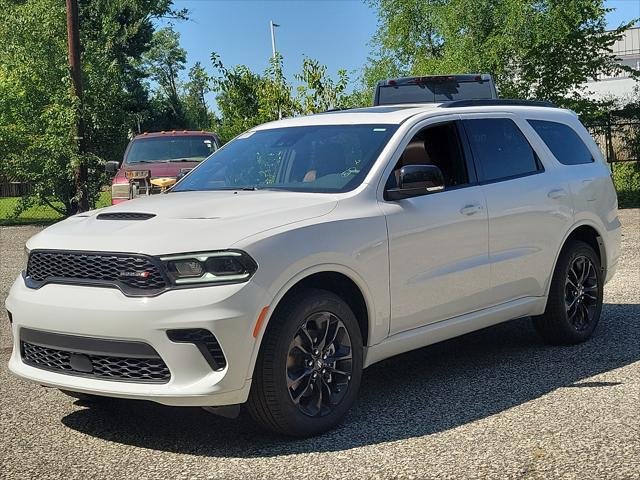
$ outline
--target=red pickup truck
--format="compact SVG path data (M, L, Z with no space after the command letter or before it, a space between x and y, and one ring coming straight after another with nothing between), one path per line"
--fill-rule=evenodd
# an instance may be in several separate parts
M139 195L159 193L163 188L150 182L155 179L175 179L192 169L199 163L220 147L221 143L217 135L211 132L199 131L176 130L141 134L132 139L125 152L123 161L121 165L116 162L108 162L106 167L107 172L115 173L112 183L112 204L120 203Z

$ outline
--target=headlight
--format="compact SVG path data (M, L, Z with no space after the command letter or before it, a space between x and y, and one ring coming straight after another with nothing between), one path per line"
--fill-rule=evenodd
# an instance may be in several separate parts
M239 283L247 281L257 269L257 263L247 254L241 251L228 250L224 251L202 252L164 256L160 258L172 282L176 285L185 285L231 283Z

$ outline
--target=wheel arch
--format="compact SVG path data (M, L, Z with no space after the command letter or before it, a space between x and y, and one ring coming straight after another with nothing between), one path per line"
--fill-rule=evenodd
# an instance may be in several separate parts
M359 324L365 349L368 345L371 337L373 319L376 318L371 294L364 280L355 272L349 268L342 265L332 264L326 264L315 266L302 271L289 280L274 296L269 306L268 313L259 329L249 367L248 378L252 377L259 351L262 345L264 336L274 315L289 297L301 288L318 288L330 291L342 298L352 310Z
M597 226L590 222L583 221L572 226L567 232L564 237L560 247L557 251L553 265L553 269L548 279L545 292L547 297L548 295L551 282L559 257L570 241L575 240L583 241L592 247L598 256L600 262L603 279L606 275L607 267L607 257L603 237Z

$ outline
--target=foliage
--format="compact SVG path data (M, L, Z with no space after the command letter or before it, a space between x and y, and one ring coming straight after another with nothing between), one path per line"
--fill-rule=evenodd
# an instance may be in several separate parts
M179 34L170 27L166 27L155 32L151 40L150 48L143 54L143 60L148 74L159 86L159 93L166 102L176 118L183 118L184 114L180 94L181 87L179 76L181 71L185 69L186 63L186 51L179 45Z
M452 73L485 72L493 74L502 97L547 99L579 108L586 107L580 85L601 73L613 73L631 69L616 63L610 47L633 22L621 26L611 32L607 31L605 16L609 10L603 6L603 0L370 0L370 4L378 10L379 28L372 41L374 49L364 76L365 84L370 88L377 79L401 75L422 75Z
M302 72L294 77L303 83L298 88L298 101L299 109L302 114L309 114L334 108L341 108L344 99L344 95L348 82L348 77L345 69L338 70L338 79L335 83L331 78L327 76L327 67L321 64L316 60L305 58L303 61Z
M153 31L152 18L167 15L183 18L186 12L171 10L171 0L85 0L80 6L81 59L83 68L85 137L86 152L80 155L74 133L78 99L71 95L67 58L65 4L57 0L31 0L27 2L0 0L0 43L3 47L0 51L0 177L32 183L33 193L19 204L23 209L35 204L47 204L64 214L75 213L77 206L74 169L81 163L88 167L90 200L94 201L105 178L101 167L102 159L120 159L137 115L148 107L148 94L143 84L144 74L139 67L140 56L148 49Z
M618 194L619 208L640 208L640 161L634 162L622 162L612 164L612 169L614 180Z
M327 68L316 60L304 58L301 71L293 77L300 82L294 96L292 87L282 73L283 57L279 54L271 59L269 67L261 74L255 73L242 64L231 68L225 67L218 55L214 52L211 56L212 63L218 74L212 80L212 88L217 94L216 100L221 115L216 129L224 142L256 125L286 117L316 113L335 108L344 108L351 105L353 98L345 93L349 80L345 70L338 71L338 78L335 82L327 73Z
M189 80L185 85L184 105L188 123L191 128L198 129L206 129L210 128L212 121L212 116L209 112L205 96L211 91L210 82L211 79L200 62L196 62L189 71L188 76Z

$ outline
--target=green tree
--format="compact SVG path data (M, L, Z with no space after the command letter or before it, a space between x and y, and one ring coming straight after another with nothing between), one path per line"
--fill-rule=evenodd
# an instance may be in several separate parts
M349 81L346 70L338 70L338 79L335 83L327 74L327 67L321 64L316 60L306 58L303 60L302 71L294 77L303 84L298 87L298 102L300 114L310 114L337 108L341 108L344 106L346 97L344 93Z
M173 11L169 0L87 0L80 3L80 24L84 93L84 116L87 126L86 135L87 153L80 156L72 133L77 99L72 97L67 63L66 20L64 3L57 0L31 0L27 2L0 0L0 44L4 46L0 51L0 176L30 183L34 192L23 199L22 208L34 203L47 203L63 214L73 214L77 208L74 167L83 161L90 169L90 197L93 201L105 179L100 159L120 159L129 133L135 123L135 115L147 108L148 96L143 84L144 74L138 67L142 53L148 49L153 31L153 19L161 16L184 17L185 11Z
M328 74L327 67L312 59L304 59L301 72L294 76L300 83L294 96L292 87L283 74L283 60L280 54L270 60L270 64L263 74L253 72L242 64L229 69L225 67L218 55L213 53L211 58L218 75L213 78L213 91L217 92L216 100L221 117L217 123L217 131L223 141L227 141L239 134L256 125L286 117L316 113L330 109L351 106L355 98L345 93L349 78L344 70L338 71L338 78L335 82Z
M213 90L217 92L216 101L220 114L220 120L218 134L224 142L231 140L230 139L261 122L260 109L260 91L264 80L262 76L251 71L248 67L241 65L230 68L225 67L218 55L214 51L211 55L212 63L218 74L213 78L212 83Z
M200 62L196 62L189 71L188 76L189 79L185 86L184 104L189 128L200 129L210 129L212 120L205 97L211 90L210 84L211 79Z
M378 10L379 28L372 41L373 51L371 60L365 71L365 83L369 88L380 78L399 75L421 75L451 73L486 72L493 74L501 95L507 97L548 99L563 104L573 104L579 107L584 96L580 87L587 79L596 77L601 73L611 73L631 69L616 63L610 48L632 22L608 32L605 17L609 9L605 8L602 0L370 0L370 4Z
M165 98L168 105L172 110L175 117L184 123L184 113L181 98L181 91L180 72L186 68L186 51L179 45L179 33L175 32L172 27L166 27L154 32L149 50L143 54L143 60L148 74L159 86L159 94ZM184 125L175 125L179 128Z

